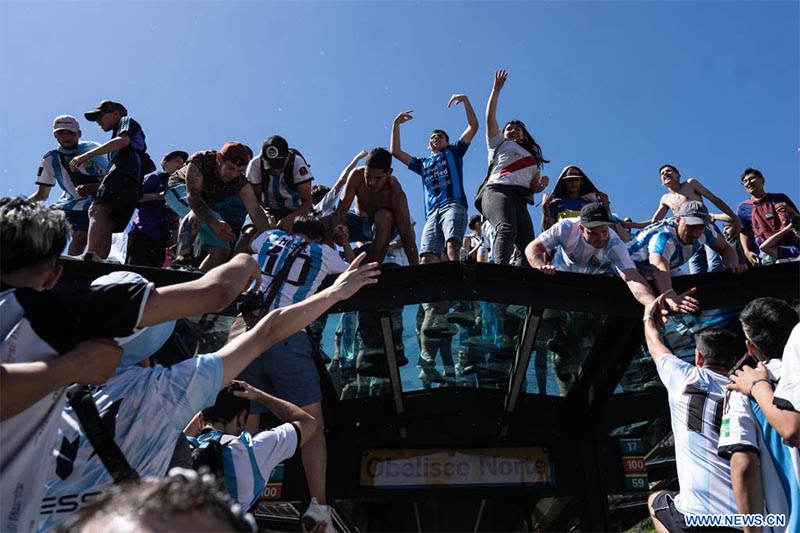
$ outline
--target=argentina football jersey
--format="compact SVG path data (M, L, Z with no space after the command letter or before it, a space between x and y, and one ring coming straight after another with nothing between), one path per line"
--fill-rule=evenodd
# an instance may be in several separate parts
M731 481L729 462L717 454L726 386L729 381L725 375L698 368L670 354L665 354L658 360L657 371L668 392L680 492L675 498L675 508L685 515L692 514L732 514L737 512Z

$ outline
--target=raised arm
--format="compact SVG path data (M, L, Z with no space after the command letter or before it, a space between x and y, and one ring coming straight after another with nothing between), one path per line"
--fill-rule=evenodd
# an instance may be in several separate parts
M695 178L689 178L686 182L693 185L697 193L706 198L711 202L726 215L731 219L727 221L734 226L734 231L737 233L742 229L738 218L735 213L728 204L708 190L700 181Z
M453 94L448 103L448 107L449 109L454 102L456 104L463 103L465 110L468 125L460 137L462 141L468 144L472 142L472 140L479 129L479 123L472 106L467 96L462 94Z
M350 297L362 287L376 283L379 272L377 263L361 264L366 254L362 253L356 259L336 280L332 286L317 293L299 303L273 310L257 323L255 327L231 341L218 352L223 361L223 373L222 386L226 385L240 373L254 359L261 353L274 344L298 331L315 320L334 304Z
M657 364L662 356L671 352L664 344L662 340L659 328L663 321L666 314L665 305L665 296L661 295L645 307L643 318L645 339L648 351L653 361Z
M499 133L499 126L496 118L496 114L499 95L508 77L508 72L502 69L495 72L493 85L491 93L487 103L485 118L486 122L487 136L488 138L492 138Z
M410 163L412 156L402 150L401 146L400 129L400 125L403 123L413 119L412 114L413 110L408 110L400 113L396 116L393 122L390 145L390 148L392 155L406 166Z
M347 212L349 211L355 197L358 185L358 180L362 178L364 171L361 167L357 167L350 172L346 180L344 194L341 200L337 205L336 210L334 213L333 222L334 226L344 224Z
M223 311L237 296L243 292L256 280L260 280L261 273L257 263L247 254L239 254L228 262L213 269L199 279L184 283L157 288L150 293L140 320L137 326L142 327L204 313Z
M351 161L343 170L335 183L332 188L332 189L336 195L346 182L347 178L352 171L352 170L356 168L360 160L364 158L368 155L368 152L362 149Z
M315 418L299 407L287 401L277 398L262 391L243 381L234 381L242 386L245 390L234 390L233 395L239 397L245 398L252 401L256 401L265 407L282 422L295 424L299 429L301 439L300 444L301 447L306 444L311 437L319 430L320 424Z

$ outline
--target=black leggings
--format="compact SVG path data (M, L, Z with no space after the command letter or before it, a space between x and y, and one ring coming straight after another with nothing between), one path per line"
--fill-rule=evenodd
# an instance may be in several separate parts
M482 198L482 207L483 213L495 230L496 234L492 251L495 262L499 264L509 264L513 253L514 244L523 255L525 248L534 238L534 231L525 196L529 189L517 186L496 185L487 185Z

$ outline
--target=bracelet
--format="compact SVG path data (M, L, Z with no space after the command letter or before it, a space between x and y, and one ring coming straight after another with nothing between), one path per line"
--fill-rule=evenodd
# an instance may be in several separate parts
M652 315L645 315L642 321L645 322L648 320L655 320L655 317Z
M771 381L767 378L760 378L753 381L752 381L749 393L747 394L752 397L752 391L754 386L759 383L762 382L770 383L771 386Z

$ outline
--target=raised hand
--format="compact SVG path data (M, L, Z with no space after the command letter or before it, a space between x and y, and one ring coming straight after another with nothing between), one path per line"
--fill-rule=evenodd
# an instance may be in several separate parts
M691 314L699 311L699 301L690 296L696 292L697 288L694 287L681 294L678 294L673 290L664 294L665 302L669 309L675 312L683 314Z
M499 69L495 74L494 79L493 90L500 91L503 87L508 77L508 72L503 69Z
M455 94L453 95L452 95L447 105L448 108L450 108L452 104L456 104L468 102L468 98L466 95L462 94Z
M240 386L243 390L234 390L233 393L234 396L244 398L253 401L258 401L258 399L263 392L244 381L236 380L232 380L230 384L236 384Z
M394 123L398 125L404 123L413 119L412 112L413 114L413 110L407 110L398 114L394 120Z
M345 300L353 295L364 286L377 283L377 277L381 272L378 270L379 264L374 262L362 265L361 264L366 256L366 252L361 252L353 261L350 265L335 281L331 287L332 291L339 300Z
M645 321L648 317L652 317L656 326L663 327L666 323L666 318L668 314L668 310L666 308L666 299L665 295L661 295L649 304L645 306L644 313Z

